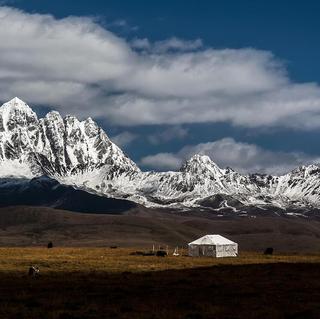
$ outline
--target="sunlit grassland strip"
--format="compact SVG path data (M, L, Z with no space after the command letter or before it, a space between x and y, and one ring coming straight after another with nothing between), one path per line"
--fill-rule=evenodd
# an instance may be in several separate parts
M266 256L261 253L241 252L239 257L226 258L188 257L186 250L180 252L180 256L174 257L169 250L169 257L143 256L135 256L130 254L137 249L126 249L120 248L116 249L104 248L55 248L51 249L43 248L0 248L0 272L26 272L30 265L37 265L41 270L42 274L54 272L118 272L128 271L133 272L158 271L172 269L184 269L202 267L208 267L218 265L239 265L252 264L275 263L320 263L320 254L314 255L278 255Z

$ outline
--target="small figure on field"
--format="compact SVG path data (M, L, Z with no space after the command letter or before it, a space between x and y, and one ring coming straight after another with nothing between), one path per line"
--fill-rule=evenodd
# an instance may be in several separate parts
M272 247L269 247L265 249L264 254L267 255L272 255L274 250Z
M48 249L53 248L53 243L51 242L49 242L47 246Z
M29 269L28 274L29 276L34 278L39 276L40 272L39 268L36 266L31 266Z

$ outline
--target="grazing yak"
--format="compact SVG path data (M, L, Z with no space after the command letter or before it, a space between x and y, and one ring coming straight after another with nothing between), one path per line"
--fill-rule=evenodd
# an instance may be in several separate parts
M269 247L265 249L264 254L265 255L272 255L274 250L272 247Z
M160 257L164 257L167 256L167 252L163 250L159 250L156 252L156 256Z
M39 276L40 272L39 268L36 266L30 266L28 273L29 276L34 278Z

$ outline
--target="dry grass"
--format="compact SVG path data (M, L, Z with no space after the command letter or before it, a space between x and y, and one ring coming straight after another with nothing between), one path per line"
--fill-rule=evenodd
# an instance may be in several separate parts
M105 272L112 273L128 271L134 272L157 271L175 269L187 269L201 267L208 267L216 265L239 265L254 264L277 263L320 263L320 255L280 255L266 256L260 253L256 253L242 252L239 257L233 258L194 258L186 256L186 251L182 251L182 254L178 258L171 255L167 257L145 256L135 256L129 255L137 249L129 249L119 248L115 249L105 248L55 248L51 249L43 248L0 248L0 272L27 272L29 265L38 265L42 274L57 272Z
M132 319L210 319L259 319L263 318L284 319L320 319L320 274L319 270L320 255L282 255L266 256L255 253L241 253L240 257L219 259L209 258L193 258L185 256L174 257L136 256L129 255L136 249L82 248L0 248L0 319L10 318L29 319L45 318L50 319L105 319L117 318ZM40 266L41 276L35 279L27 277L27 270L32 263Z

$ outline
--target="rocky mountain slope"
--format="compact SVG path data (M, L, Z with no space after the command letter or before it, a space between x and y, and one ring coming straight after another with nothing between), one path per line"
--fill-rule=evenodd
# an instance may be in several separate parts
M229 212L244 214L250 211L261 211L270 210L304 215L320 208L320 167L316 165L302 166L282 176L276 176L256 174L246 175L240 174L229 168L221 169L206 155L195 155L183 165L179 172L143 172L111 141L103 130L91 118L81 121L72 116L61 117L58 112L50 112L40 120L29 106L16 97L0 107L0 178L19 178L30 179L44 175L54 178L61 183L110 197L126 199L151 207L166 207L177 209L200 208L214 211L222 214Z

